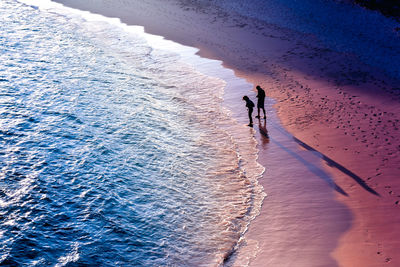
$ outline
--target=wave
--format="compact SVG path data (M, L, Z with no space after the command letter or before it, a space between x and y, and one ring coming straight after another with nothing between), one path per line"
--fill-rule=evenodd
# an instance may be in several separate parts
M193 264L217 266L232 260L242 246L250 244L244 235L250 223L259 213L265 193L258 181L265 169L257 163L257 144L253 131L233 118L223 99L224 87L234 83L238 87L251 89L251 85L235 77L232 71L223 68L220 61L204 59L196 55L197 49L184 46L144 32L143 27L123 24L120 20L69 8L47 0L38 1L20 0L25 4L46 13L64 17L64 23L70 23L67 30L77 32L77 42L82 38L79 34L84 33L89 39L75 45L78 51L59 54L57 50L48 52L60 55L57 60L47 55L45 62L50 65L53 60L56 67L48 66L41 70L43 89L32 92L38 102L47 106L34 106L30 116L36 118L20 129L32 129L20 143L21 149L36 149L37 138L41 146L41 168L29 182L29 188L16 200L11 193L5 205L18 205L22 198L31 198L35 187L48 193L33 202L45 210L47 203L55 203L44 216L53 228L62 221L74 221L51 235L51 239L75 229L67 246L60 239L56 246L65 247L56 260L61 265L70 262L87 263L90 247L107 262L112 261L118 247L127 242L123 250L128 253L133 247L142 248L141 264ZM102 255L103 247L100 243L109 243L111 253ZM127 256L115 256L122 262L134 262ZM19 244L26 239L33 245L39 241L26 237L21 241L11 241ZM57 64L63 68L61 76L56 78ZM30 81L30 87L38 87L37 79ZM83 208L82 218L73 214ZM89 240L79 241L73 237L82 238L81 233ZM70 196L67 204L63 202L66 195ZM64 179L64 185L60 185L57 179ZM198 247L184 247L190 244ZM158 254L152 250L161 250Z

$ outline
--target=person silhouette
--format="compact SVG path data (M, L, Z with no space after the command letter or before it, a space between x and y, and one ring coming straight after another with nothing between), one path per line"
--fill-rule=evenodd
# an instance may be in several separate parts
M250 123L249 122L248 126L252 127L253 125L252 115L253 109L255 105L254 104L248 97L249 96L243 96L243 100L247 101L246 102L246 106L248 109L248 115Z
M258 85L257 84L256 88L258 92L258 93L256 97L258 98L257 104L258 116L257 114L256 118L260 118L260 109L262 109L264 114L264 119L266 119L266 114L264 106L265 96L265 91Z

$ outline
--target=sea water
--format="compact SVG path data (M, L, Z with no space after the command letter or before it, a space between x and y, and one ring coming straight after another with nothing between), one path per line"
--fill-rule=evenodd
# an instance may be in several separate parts
M181 53L156 47L157 38L146 36L142 29L125 26L116 21L83 15L58 6L43 8L39 3L47 1L28 1L2 0L0 6L0 263L4 265L51 266L219 266L239 248L248 224L257 214L263 195L256 181L263 169L255 163L256 152L254 139L248 129L236 122L222 105L222 95L226 82L221 79L204 75L183 59L188 52Z

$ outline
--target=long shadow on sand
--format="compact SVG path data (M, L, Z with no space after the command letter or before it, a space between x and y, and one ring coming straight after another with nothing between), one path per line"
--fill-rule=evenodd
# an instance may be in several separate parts
M367 191L375 195L380 196L379 193L374 190L366 184L364 180L363 180L358 176L340 164L331 159L300 140L293 136L293 139L300 145L306 149L313 152L317 152L315 153L330 166L336 168L353 179L355 181L363 188Z
M268 135L268 133L264 127L259 127L260 133L264 138L267 138L272 142L285 151L304 165L309 170L317 176L324 180L328 185L336 191L343 195L348 196L348 194L332 180L328 174L323 170L312 163L308 161L295 152L285 146L280 142L272 138Z
M281 133L293 139L294 141L307 150L313 152L317 156L323 160L330 166L336 168L351 178L367 191L377 196L380 196L378 192L377 192L366 184L364 180L343 166L300 140L287 132L279 126L272 123L275 129ZM286 147L279 142L273 139L269 136L267 131L265 127L259 127L260 134L265 137L272 141L280 147L302 163L312 172L324 180L334 189L338 192L348 197L348 194L334 182L326 172L303 158L295 152Z

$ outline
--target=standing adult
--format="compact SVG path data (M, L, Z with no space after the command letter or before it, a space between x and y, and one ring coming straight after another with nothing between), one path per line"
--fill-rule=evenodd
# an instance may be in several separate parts
M258 93L256 97L258 98L257 104L258 116L257 114L256 118L260 118L260 109L262 109L264 114L264 119L266 119L266 114L264 106L265 98L265 92L258 84L256 87Z
M243 100L247 101L246 102L246 106L248 109L248 115L250 123L249 122L248 126L252 127L253 125L252 115L253 109L255 105L254 104L248 97L249 96L243 96Z

